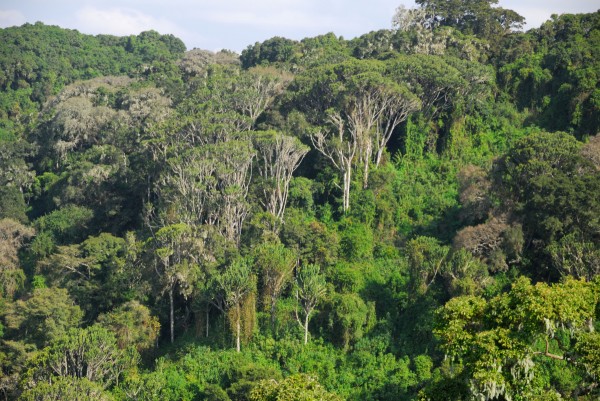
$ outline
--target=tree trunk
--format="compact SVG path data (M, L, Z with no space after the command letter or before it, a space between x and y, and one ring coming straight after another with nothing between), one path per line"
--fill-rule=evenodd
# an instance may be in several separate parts
M171 286L169 290L169 294L170 312L170 342L173 343L174 341L174 304L173 287Z
M379 167L382 157L384 148L380 147L379 147L377 152L376 159L375 168Z
M304 344L306 345L308 342L308 331L309 317L309 313L307 313L305 317L304 330Z
M206 309L206 330L205 337L207 337L208 339L209 333L209 306L207 306Z
M363 170L364 168L363 179L363 189L367 189L368 188L369 170L369 158L367 157L365 157L364 165Z
M344 212L348 211L349 207L350 188L351 182L351 169L347 169L344 171L343 178L343 208Z
M241 311L239 303L238 303L237 307L236 326L236 351L239 352L241 351L240 339L241 333Z
M363 168L364 172L363 179L363 189L366 189L368 186L369 175L370 169L370 163L372 151L372 139L370 138L369 137L366 147L364 155L364 164Z

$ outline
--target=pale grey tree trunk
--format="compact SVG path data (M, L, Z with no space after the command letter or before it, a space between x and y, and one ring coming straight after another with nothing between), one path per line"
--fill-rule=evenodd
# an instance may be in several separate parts
M344 170L343 177L343 209L345 213L349 210L350 198L351 175L351 168Z
M304 327L305 331L304 336L304 344L306 345L308 342L308 330L309 318L309 314L307 313L305 317L305 322Z
M174 304L173 285L169 290L169 294L170 314L170 340L172 344L174 341Z

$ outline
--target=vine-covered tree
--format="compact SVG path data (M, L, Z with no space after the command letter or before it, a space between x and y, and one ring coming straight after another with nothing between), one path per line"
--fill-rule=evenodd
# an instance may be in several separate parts
M155 271L159 280L159 292L168 296L169 308L169 322L170 342L174 343L175 333L175 323L174 308L176 291L185 298L189 297L200 274L198 254L199 239L195 237L192 227L179 223L160 228L156 233L150 244L156 256Z
M298 323L302 328L304 332L304 345L308 343L309 326L310 318L316 307L325 295L327 290L324 276L320 272L320 266L313 264L308 264L300 267L296 274L294 290L297 304L301 309L301 314L296 308L295 316Z
M4 298L11 299L18 290L22 288L25 280L25 276L23 271L20 266L18 255L19 251L26 241L34 235L35 231L33 228L25 226L18 222L8 218L0 219L0 293Z
M255 249L255 263L262 277L263 295L263 303L270 312L272 328L275 330L277 302L283 292L290 283L293 277L293 273L298 264L297 255L292 250L288 249L281 243L273 244L267 242L260 245Z
M436 334L440 338L444 352L455 362L461 364L461 371L455 379L469 381L469 393L462 396L470 396L516 398L531 398L549 393L542 382L535 380L535 376L541 373L539 366L546 361L559 361L565 370L575 367L576 360L569 356L571 339L581 335L579 342L590 338L583 334L593 329L592 323L598 299L596 284L569 279L562 283L553 285L539 283L534 286L525 278L519 278L512 286L511 290L489 300L473 296L457 297L451 300L438 312ZM440 395L432 395L436 400Z
M227 315L235 337L235 347L237 352L241 352L241 345L242 337L247 338L252 334L255 316L255 304L256 278L252 271L251 259L238 257L229 264L222 273L217 276L216 282L223 294Z

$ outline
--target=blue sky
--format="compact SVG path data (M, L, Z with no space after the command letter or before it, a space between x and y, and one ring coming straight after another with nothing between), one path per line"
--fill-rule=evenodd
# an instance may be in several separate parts
M224 48L239 52L251 44L276 36L298 39L331 32L349 39L370 31L391 27L391 19L396 8L403 3L407 7L415 6L411 0L179 0L51 0L2 0L0 7L0 27L17 26L27 22L33 23L37 21L66 28L76 29L83 33L94 34L102 33L120 35L137 34L142 31L153 29L161 33L171 33L181 38L189 49L196 47L215 51ZM515 10L527 19L527 28L537 27L552 14L592 12L600 8L600 0L500 0L499 6Z

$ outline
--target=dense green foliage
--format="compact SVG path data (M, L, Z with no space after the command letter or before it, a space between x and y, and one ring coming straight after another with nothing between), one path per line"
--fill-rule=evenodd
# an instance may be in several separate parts
M240 54L186 49L180 39L152 31L129 37L91 36L39 23L0 30L0 366L0 391L6 400L523 400L596 399L600 394L600 196L600 13L554 16L538 29L517 33L524 18L487 0L459 1L419 0L417 9L398 8L391 28L346 41L331 33L298 41L277 37L250 46Z

